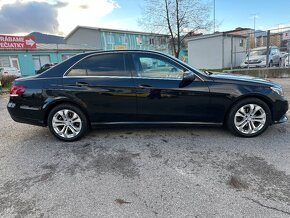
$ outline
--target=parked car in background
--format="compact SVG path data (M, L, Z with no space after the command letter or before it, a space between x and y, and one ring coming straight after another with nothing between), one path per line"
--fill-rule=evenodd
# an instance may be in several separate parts
M36 70L36 74L40 74L45 71L58 64L56 63L50 63L43 65L37 72Z
M190 125L194 124L203 125L215 125L220 126L224 124L234 134L245 137L254 137L265 131L270 125L287 121L286 113L288 109L288 102L285 98L281 86L270 81L248 76L234 75L224 73L216 74L200 71L173 57L158 52L134 50L106 51L85 53L77 55L38 75L28 78L15 79L10 91L10 98L7 108L14 121L43 126L48 126L52 134L63 141L75 141L84 136L91 126L118 125L145 125L149 124L162 125Z
M250 52L242 62L240 65L241 68L245 68L250 67L250 68L261 67L266 67L267 65L267 47L261 47L257 48L250 50ZM269 56L269 67L277 66L281 66L282 64L282 56L280 51L278 47L274 46L270 46L269 49L268 58Z
M289 53L288 52L286 58L285 56L284 65L286 67L290 67Z
M0 76L10 76L21 77L21 73L20 72L17 68L13 67L0 67Z

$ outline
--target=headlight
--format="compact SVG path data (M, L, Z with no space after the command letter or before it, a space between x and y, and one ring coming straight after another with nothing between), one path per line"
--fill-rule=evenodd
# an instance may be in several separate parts
M282 96L284 96L284 93L282 88L278 87L271 87L271 89L279 95Z

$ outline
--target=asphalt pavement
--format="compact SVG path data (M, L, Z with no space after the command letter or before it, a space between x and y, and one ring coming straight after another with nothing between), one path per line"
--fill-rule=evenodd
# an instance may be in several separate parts
M262 136L247 139L236 137L223 128L203 127L190 127L168 128L164 127L148 128L110 128L93 130L79 142L65 143L54 138L46 128L32 126L13 122L5 108L9 97L3 94L0 98L0 217L200 217L290 217L290 123L270 127ZM290 97L290 79L278 79L284 86L286 95Z

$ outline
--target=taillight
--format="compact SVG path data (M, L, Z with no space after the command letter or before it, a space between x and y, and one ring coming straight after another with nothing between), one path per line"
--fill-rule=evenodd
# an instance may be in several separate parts
M25 91L25 87L20 85L13 85L10 90L10 96L12 97L16 97L22 95Z

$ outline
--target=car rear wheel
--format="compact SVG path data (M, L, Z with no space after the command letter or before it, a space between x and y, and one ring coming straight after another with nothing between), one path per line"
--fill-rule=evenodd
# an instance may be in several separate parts
M48 124L50 132L59 139L65 141L74 141L78 140L85 135L88 129L88 124L87 119L83 112L78 108L72 105L68 104L63 104L57 106L50 111L48 118Z
M229 114L227 121L227 126L230 131L236 135L246 137L253 137L259 135L265 131L268 127L270 125L271 115L270 109L266 103L259 99L253 98L252 98L242 100L234 105Z

